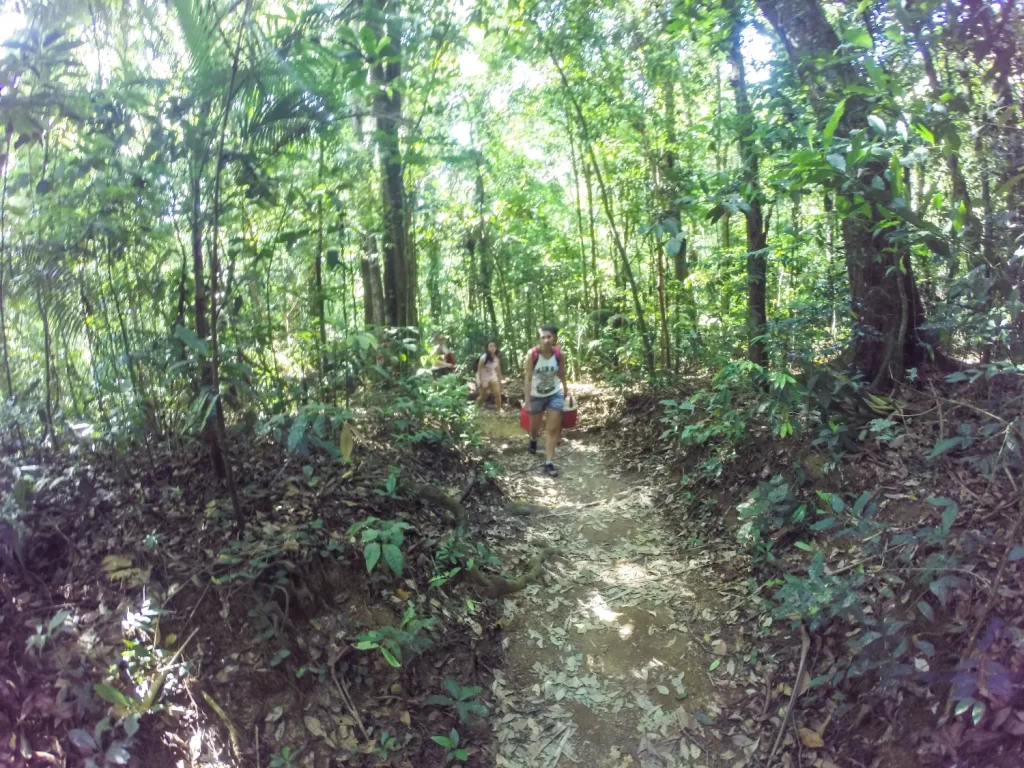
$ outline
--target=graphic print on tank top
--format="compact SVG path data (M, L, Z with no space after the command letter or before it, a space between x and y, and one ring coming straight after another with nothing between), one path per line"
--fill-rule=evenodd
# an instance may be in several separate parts
M559 367L557 359L553 353L550 358L545 359L543 356L539 356L534 366L531 390L531 395L535 397L546 397L555 393L558 386L558 380L557 376Z

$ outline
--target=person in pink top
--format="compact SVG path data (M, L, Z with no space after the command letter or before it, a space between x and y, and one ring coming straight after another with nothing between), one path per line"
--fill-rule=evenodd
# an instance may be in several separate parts
M477 370L478 404L482 408L487 399L488 395L493 395L496 407L499 411L502 407L500 350L496 342L492 341L487 344L485 353L479 358Z

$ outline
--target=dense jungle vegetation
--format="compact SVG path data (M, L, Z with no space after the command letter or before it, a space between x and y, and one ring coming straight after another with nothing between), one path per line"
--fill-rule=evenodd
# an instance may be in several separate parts
M1024 758L1024 455L1024 8L1018 0L78 0L0 0L0 765L541 766L1018 766ZM524 358L543 324L555 324L587 432L567 433L564 478L540 478L510 417L477 412L471 379L488 340L500 343L509 402L519 409ZM665 647L630 646L632 669L604 679L587 655L591 586L609 603L627 561L654 591L630 601ZM430 375L436 335L450 338L457 375ZM656 671L679 636L679 677ZM570 653L561 664L524 650ZM667 561L700 574L687 582Z

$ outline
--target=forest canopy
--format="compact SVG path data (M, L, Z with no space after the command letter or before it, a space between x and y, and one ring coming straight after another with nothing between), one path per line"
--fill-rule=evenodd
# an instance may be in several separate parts
M53 434L61 420L136 419L140 408L159 419L199 372L209 390L243 383L272 408L283 407L300 381L337 389L353 338L364 329L417 326L449 332L465 358L491 337L519 350L531 343L540 322L557 323L579 373L649 375L716 366L736 356L785 369L833 361L880 389L924 365L955 371L962 361L1006 358L1019 330L1022 178L1020 16L1013 3L711 3L327 3L180 0L170 3L6 3L0 103L3 119L0 213L2 377L7 406L35 414L23 428Z

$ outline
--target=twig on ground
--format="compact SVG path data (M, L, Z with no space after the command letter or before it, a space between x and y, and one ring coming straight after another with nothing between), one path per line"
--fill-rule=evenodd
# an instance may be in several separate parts
M332 679L348 710L355 720L364 737L367 741L371 740L351 697L346 686L339 682L335 669L336 660L328 665L329 667Z
M930 383L931 390L936 399L936 406L938 410L938 415L940 435L939 436L940 441L945 440L945 422L940 400L933 384Z
M766 761L767 768L771 768L776 753L781 743L789 720L795 707L796 701L801 691L801 685L810 648L810 639L805 627L802 622L800 626L801 636L801 654L796 677L793 687L791 697L771 750Z
M553 761L550 768L557 768L558 764L566 742L573 731L571 727L567 726L562 739L558 747Z
M191 621L198 608L202 602L210 588L213 582L211 577L211 580L207 584L196 603L189 615L186 624Z

